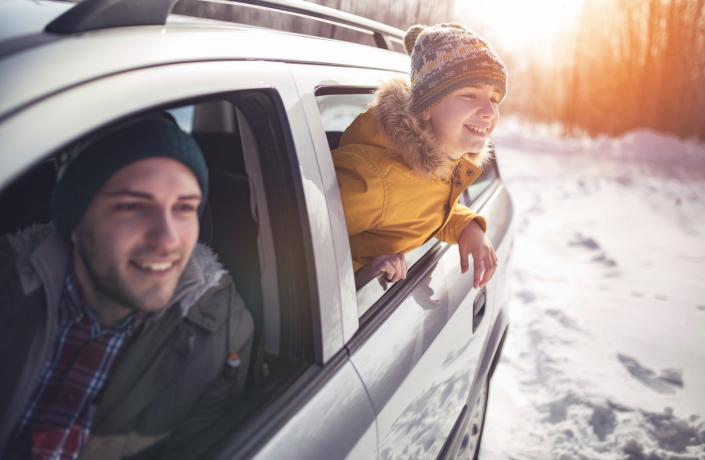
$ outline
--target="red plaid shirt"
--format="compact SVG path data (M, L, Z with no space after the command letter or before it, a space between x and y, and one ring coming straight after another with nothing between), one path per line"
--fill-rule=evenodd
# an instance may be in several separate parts
M133 314L114 329L102 329L94 314L84 301L74 273L67 276L59 308L59 324L52 352L41 373L39 382L4 452L5 458L60 459L76 459L82 446L88 437L99 395L107 380L111 367L124 347L127 340L143 322L143 314Z

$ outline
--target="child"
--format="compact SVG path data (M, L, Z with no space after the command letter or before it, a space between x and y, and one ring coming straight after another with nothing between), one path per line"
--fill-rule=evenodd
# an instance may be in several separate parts
M346 218L356 280L366 279L383 272L387 281L395 282L406 277L407 270L404 253L419 247L432 237L459 246L461 273L468 270L468 256L472 255L474 263L474 288L482 288L491 278L498 264L495 251L485 233L487 227L484 219L458 203L460 195L481 173L481 167L491 154L488 138L499 118L498 106L506 92L507 70L494 50L481 38L459 24L441 24L429 27L417 25L410 28L405 35L405 47L411 58L411 83L401 79L389 81L378 89L374 102L345 131L333 156Z

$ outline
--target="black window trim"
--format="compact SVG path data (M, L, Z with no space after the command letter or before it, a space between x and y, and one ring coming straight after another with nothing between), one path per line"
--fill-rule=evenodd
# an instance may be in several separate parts
M374 93L377 89L376 87L365 85L358 86L352 85L317 85L314 90L314 97L334 95L344 95L365 94L369 95Z

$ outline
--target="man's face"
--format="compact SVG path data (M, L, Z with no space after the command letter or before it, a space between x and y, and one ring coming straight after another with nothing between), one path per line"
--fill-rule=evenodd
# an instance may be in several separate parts
M500 95L498 90L493 86L485 84L464 87L454 91L445 97L438 103L429 108L423 115L425 119L429 120L435 136L444 152L452 159L458 159L467 153L478 153L484 146L486 141L499 119L499 111L498 107Z
M108 308L120 311L121 315L137 310L148 312L158 311L168 306L178 281L185 268L197 241L199 226L197 210L201 199L200 187L192 171L179 162L166 158L151 158L136 162L120 170L109 179L95 196L72 235L77 275L87 298L99 312Z

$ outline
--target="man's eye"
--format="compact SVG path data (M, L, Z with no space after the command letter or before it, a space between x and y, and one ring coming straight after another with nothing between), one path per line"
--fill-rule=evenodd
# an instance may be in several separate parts
M139 210L143 208L144 207L142 203L136 202L128 202L124 203L117 203L113 208L119 211L130 211Z
M478 97L474 94L466 94L462 96L469 99L475 99Z

